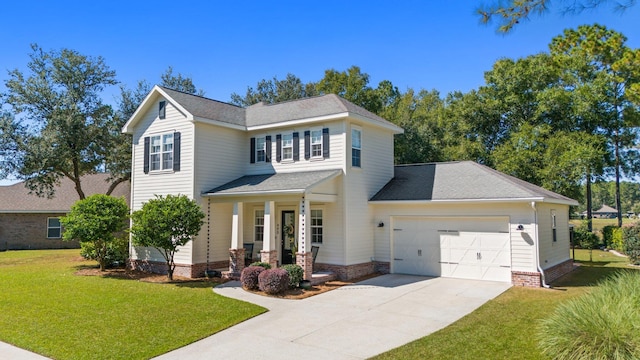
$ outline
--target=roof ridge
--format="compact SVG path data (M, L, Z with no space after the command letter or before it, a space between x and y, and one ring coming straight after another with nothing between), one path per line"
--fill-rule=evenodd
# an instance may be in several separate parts
M176 92L180 94L186 95L198 98L215 102L222 104L228 105L242 109L246 109L244 107L234 104L227 102L222 101L206 97L202 95L193 94L178 90L174 89L165 86L159 85L155 85L162 89L171 91Z
M336 95L334 94L320 94L322 95L306 96L301 98L293 99L286 100L274 103L266 103L263 101L258 102L254 104L248 106L247 108L258 105L266 107L275 106L279 105L284 104L301 101L304 101L317 98L325 97L329 95Z

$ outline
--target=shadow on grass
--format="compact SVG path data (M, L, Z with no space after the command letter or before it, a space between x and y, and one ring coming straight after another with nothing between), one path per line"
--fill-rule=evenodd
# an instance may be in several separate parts
M596 266L586 266L584 265L579 267L575 270L553 282L551 285L557 288L564 288L579 287L592 286L610 277L619 272L629 271L630 269L612 267Z

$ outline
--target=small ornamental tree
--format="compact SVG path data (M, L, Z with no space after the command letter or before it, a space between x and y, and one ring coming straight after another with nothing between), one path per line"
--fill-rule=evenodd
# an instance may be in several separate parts
M100 194L95 194L77 202L72 206L71 211L68 215L60 219L61 223L64 228L63 239L66 241L77 240L82 244L90 244L94 250L90 258L99 262L101 271L105 270L110 245L125 236L125 230L128 225L126 221L129 213L129 209L124 198L116 198L111 196Z
M165 197L156 195L156 198L145 203L140 210L133 212L132 217L133 222L131 230L133 244L137 246L153 247L159 251L166 260L168 279L173 281L173 274L175 267L174 256L180 246L186 245L200 231L205 215L198 204L184 195L169 195Z

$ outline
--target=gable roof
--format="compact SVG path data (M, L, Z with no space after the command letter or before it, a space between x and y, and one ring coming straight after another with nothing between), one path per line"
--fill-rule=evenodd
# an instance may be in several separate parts
M615 213L619 212L614 208L607 205L603 204L601 208L597 210L593 211L593 213Z
M50 199L39 197L34 194L29 194L29 189L26 188L24 182L22 182L7 186L0 186L0 213L43 213L47 212L56 213L65 213L69 211L71 207L79 198L73 182L67 178L62 178L60 184L56 187L54 198ZM84 192L86 196L98 193L104 194L108 189L110 184L106 181L110 174L101 173L83 176L81 180ZM124 196L128 204L130 204L130 182L125 182L118 185L111 195L115 197L120 197Z
M551 202L572 205L578 205L577 201L508 175L502 173L483 165L470 161L463 161L459 162L452 162L406 165L395 166L394 178L370 199L374 202L379 201L511 201L518 200Z
M323 121L346 117L355 118L362 121L391 130L395 133L402 133L403 129L377 115L334 94L330 94L272 104L258 103L245 108L204 97L177 91L156 84L121 130L125 133L132 133L135 126L160 96L164 97L180 110L191 121L211 122L229 126L243 130L250 130L287 125L292 123Z
M267 174L257 175L249 175L241 177L228 183L205 192L203 195L208 196L243 196L269 194L299 194L304 193L315 186L340 174L342 170L324 170L318 171Z

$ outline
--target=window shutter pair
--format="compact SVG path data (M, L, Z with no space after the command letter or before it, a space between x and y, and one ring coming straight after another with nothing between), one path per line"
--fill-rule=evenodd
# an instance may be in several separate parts
M265 162L271 162L271 153L272 155L271 148L272 147L271 140L271 136L266 136L265 139ZM250 140L250 163L253 163L252 164L256 162L256 139L257 138L253 137Z
M329 146L329 128L322 128L322 140L323 158L329 158L330 153ZM305 152L304 156L305 160L309 160L311 157L311 148L310 131L305 131L304 134Z
M173 132L173 171L180 171L180 160L181 138L181 132ZM150 164L149 165L150 158L150 137L144 137L144 149L143 153L144 157L143 170L145 174L149 174Z

